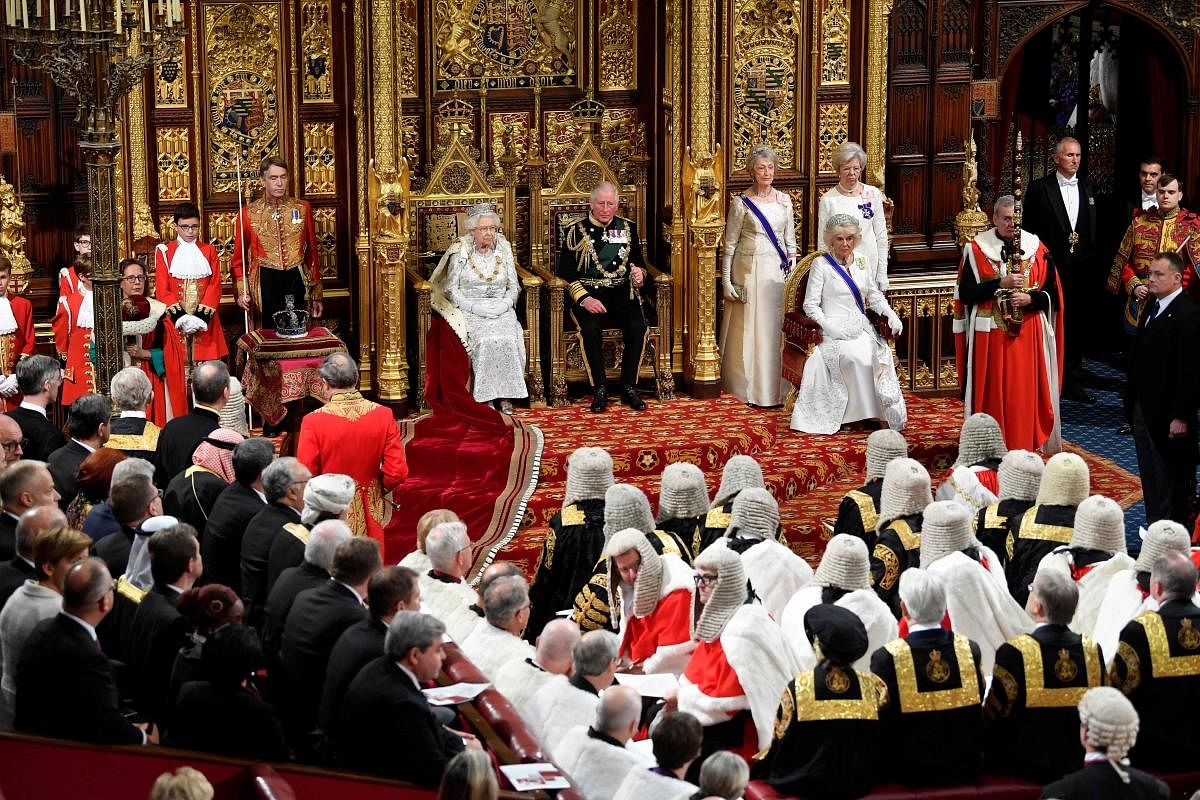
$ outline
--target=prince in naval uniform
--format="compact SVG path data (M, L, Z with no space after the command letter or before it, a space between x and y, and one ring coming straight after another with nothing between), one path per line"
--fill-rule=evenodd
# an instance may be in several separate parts
M568 289L572 303L571 313L581 336L585 364L593 390L592 412L603 412L607 404L606 378L601 346L602 332L605 327L621 327L624 345L621 365L620 392L626 403L636 410L643 410L646 404L637 396L636 385L647 327L639 292L645 277L640 241L633 221L615 215L619 199L616 186L606 181L597 185L591 192L588 216L568 226L564 232L558 255L557 274L570 285Z

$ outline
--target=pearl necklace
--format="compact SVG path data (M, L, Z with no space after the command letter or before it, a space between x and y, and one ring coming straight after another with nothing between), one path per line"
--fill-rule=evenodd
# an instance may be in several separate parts
M748 194L754 199L763 200L768 200L772 198L775 190L773 188L769 188L765 194L759 193L754 186Z
M474 257L477 252L473 245L471 252L467 258L467 263L475 274L482 280L489 283L494 281L498 275L500 270L500 262L494 247L491 252L492 266L491 273L486 275L479 269L475 262Z
M847 190L843 189L840 183L834 185L835 187L842 196L854 197L861 196L863 184L860 182L855 185L855 190Z

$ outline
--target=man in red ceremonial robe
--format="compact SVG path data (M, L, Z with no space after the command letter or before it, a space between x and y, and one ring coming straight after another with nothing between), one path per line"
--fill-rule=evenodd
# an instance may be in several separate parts
M80 285L77 266L82 255L91 258L91 247L92 243L89 224L85 222L77 226L73 243L74 252L72 263L60 269L59 274L59 293L60 299L68 297L78 291Z
M315 229L311 206L307 201L285 197L288 172L287 163L276 157L269 157L262 162L260 173L264 196L246 205L237 218L231 268L238 294L238 305L250 312L252 328L275 329L274 313L286 308L286 297L291 296L297 309L309 309L312 318L318 318L324 313Z
M179 205L174 212L175 240L157 246L155 256L155 297L167 306L167 311L174 328L173 336L178 339L186 354L187 336L193 339L193 363L221 359L228 355L228 348L222 331L218 314L222 291L218 255L214 246L199 240L200 212L194 204L186 202Z
M996 200L993 216L994 227L976 236L964 249L956 286L954 327L959 377L964 390L964 415L982 412L991 415L999 424L1008 448L1057 452L1061 446L1058 411L1063 359L1062 296L1049 252L1036 235L1016 229L1014 197L1002 196ZM1006 295L1013 308L1024 312L1023 324L1006 323L1000 308L1001 297ZM1019 244L1020 274L1009 274L1015 239Z
M147 375L152 387L152 403L147 415L150 421L161 428L171 419L188 413L188 401L186 388L184 347L171 325L166 306L159 301L145 296L146 269L137 259L129 258L120 261L122 301L122 330L127 360L131 366L137 366Z
M8 290L11 273L11 266L6 259L0 258L0 374L0 411L9 411L18 407L22 398L14 371L17 362L33 354L35 346L32 306L24 297L9 294Z
M678 555L658 555L643 532L629 528L614 533L605 547L609 574L609 586L619 587L611 595L612 615L620 621L621 644L619 654L621 660L648 673L681 673L695 645L690 637L692 598L695 588L693 573Z
M758 602L747 603L748 587L741 555L719 542L709 547L696 559L697 583L691 638L698 643L681 677L677 698L678 711L693 714L705 728L699 762L717 750L728 749L743 756L748 761L771 744L777 703L785 687L800 668L779 627Z
M367 535L383 544L384 494L393 491L409 474L398 429L391 413L387 408L367 400L357 391L358 366L346 353L334 353L327 357L319 371L329 400L323 408L305 416L301 422L297 458L315 474L336 473L349 475L356 481L356 495L347 512L346 522L356 535Z
M65 363L60 403L68 407L78 397L95 391L95 378L90 349L95 320L90 274L92 265L90 254L78 258L75 266L78 280L78 289L72 293L59 298L52 324L57 352L60 360Z

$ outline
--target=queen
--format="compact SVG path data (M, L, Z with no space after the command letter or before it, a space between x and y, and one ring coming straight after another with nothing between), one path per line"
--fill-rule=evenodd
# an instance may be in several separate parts
M821 326L822 338L806 362L791 420L792 429L815 434L833 434L845 423L883 418L891 429L902 430L907 422L906 406L898 383L892 351L867 316L868 309L884 317L892 335L899 335L903 325L873 281L867 259L855 251L861 240L860 222L848 214L835 214L824 224L823 237L827 252L812 261L802 310Z
M529 396L523 375L526 356L523 331L514 311L520 285L510 244L500 231L501 217L490 203L483 203L472 207L465 224L469 234L461 237L448 248L431 278L433 288L431 306L458 335L470 359L473 376L472 395L480 403L498 402L502 411L512 413L511 399Z

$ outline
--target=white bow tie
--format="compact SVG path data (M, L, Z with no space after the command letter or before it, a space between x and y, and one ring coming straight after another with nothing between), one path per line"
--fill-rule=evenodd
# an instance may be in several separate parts
M1058 180L1060 186L1076 186L1078 182L1078 177L1064 178L1060 176Z

